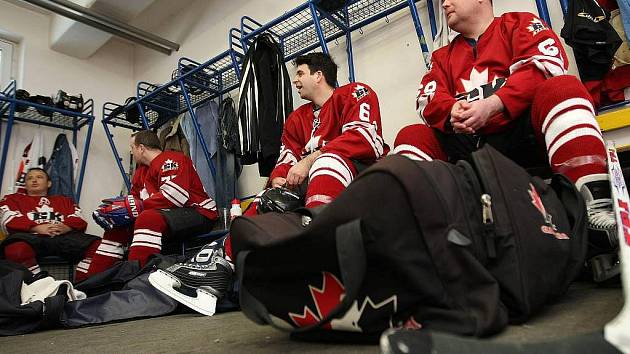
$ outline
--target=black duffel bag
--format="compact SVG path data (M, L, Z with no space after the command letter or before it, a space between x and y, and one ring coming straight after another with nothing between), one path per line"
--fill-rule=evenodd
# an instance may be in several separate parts
M585 251L584 203L572 184L564 176L554 176L551 187L536 177L531 177L520 167L488 146L475 153L473 166L463 161L455 165L439 161L415 162L401 156L390 156L361 173L336 200L324 208L284 214L270 213L251 218L239 217L234 220L231 230L233 251L237 258L237 271L241 286L241 306L245 314L256 322L291 329L292 337L310 340L375 341L383 330L392 327L425 328L466 335L485 336L501 331L509 321L522 322L555 297L563 294L581 267Z

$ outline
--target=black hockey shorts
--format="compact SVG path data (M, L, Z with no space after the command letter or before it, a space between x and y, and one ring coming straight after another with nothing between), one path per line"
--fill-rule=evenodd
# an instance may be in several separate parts
M171 209L163 209L159 210L161 215L164 217L169 229L169 241L176 240L185 240L190 237L199 235L210 232L214 226L215 220L209 219L201 214L194 208L173 208Z
M101 239L96 236L77 231L72 231L65 234L53 237L54 238L44 235L39 235L31 233L17 233L9 235L0 245L3 256L4 254L4 247L11 243L21 241L28 243L33 249L37 258L49 256L58 256L74 264L82 260L85 252L92 242Z
M507 157L526 169L539 170L544 170L549 168L546 150L544 143L538 141L535 135L531 122L530 114L526 114L516 120L512 126L506 130L498 133L481 135L459 134L445 134L435 130L438 139L450 162L455 162L459 160L470 160L471 153L477 150L485 144L489 144Z

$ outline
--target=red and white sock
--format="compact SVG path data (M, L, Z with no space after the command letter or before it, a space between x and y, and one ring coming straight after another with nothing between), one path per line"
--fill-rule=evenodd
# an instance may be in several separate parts
M90 245L84 254L84 258L78 263L75 269L74 282L77 283L84 280L88 277L88 273L93 257L101 243L101 240L94 240Z
M156 210L145 210L139 216L134 225L133 239L129 249L129 253L128 260L131 261L135 260L139 261L141 268L145 265L149 257L154 254L160 253L162 248L162 236L168 230L168 226L163 216Z
M439 160L448 161L447 157L440 144L432 128L423 124L414 124L405 127L400 130L395 139L394 148L390 154L398 154L417 161L428 161Z
M18 241L19 242L14 242L8 245L4 248L5 258L10 261L24 265L31 273L36 274L40 273L41 270L36 260L36 255L32 247L26 242Z
M126 228L116 228L105 232L102 239L99 243L90 263L85 278L101 272L113 266L117 262L122 260L124 256L124 246L126 246L131 238L132 233L131 233L130 229Z
M354 166L350 160L333 153L324 153L317 158L311 167L309 173L309 181L307 189L305 205L307 208L311 208L332 202L352 181L356 175L356 171Z
M584 176L607 174L606 153L604 141L595 117L595 112L588 93L581 83L575 77L566 75L547 80L539 89L540 94L536 95L532 107L532 123L535 129L541 132L547 149L550 165L553 171L562 173L575 183Z

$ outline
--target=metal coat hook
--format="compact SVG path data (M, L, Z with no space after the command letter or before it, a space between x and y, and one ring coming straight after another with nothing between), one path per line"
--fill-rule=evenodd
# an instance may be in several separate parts
M387 15L386 14L385 19L386 23L389 24L390 22L390 21Z
M339 45L339 42L337 37L334 41L335 45Z
M359 27L359 31L360 35L363 35L363 31L362 26L360 29Z

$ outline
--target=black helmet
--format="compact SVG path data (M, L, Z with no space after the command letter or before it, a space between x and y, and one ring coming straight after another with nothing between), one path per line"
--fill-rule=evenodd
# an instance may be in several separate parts
M259 214L270 212L277 212L281 213L291 211L304 206L302 197L298 194L288 189L281 187L277 187L275 188L271 188L265 191L261 196L257 210Z

